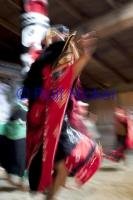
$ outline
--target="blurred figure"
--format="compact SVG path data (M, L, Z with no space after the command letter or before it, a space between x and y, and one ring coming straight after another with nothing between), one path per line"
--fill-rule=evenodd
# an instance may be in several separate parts
M117 107L115 111L115 127L116 139L117 143L116 146L115 157L116 161L125 160L125 153L127 149L127 143L126 145L127 135L128 128L127 121L127 114L125 110L123 108Z
M88 104L81 101L79 101L75 99L74 100L74 96L72 99L73 103L73 109L70 115L70 123L73 128L85 134L86 136L91 138L91 132L89 132L88 126L86 122L87 121L88 111L88 106L89 106Z
M5 138L4 133L5 127L9 118L11 111L11 102L10 104L9 99L8 97L11 89L9 85L6 83L0 82L0 106L1 104L0 109L0 166L2 163L2 161L5 156L3 153L4 143Z
M73 102L74 106L72 107L74 107L70 117L70 122L72 127L83 133L90 138L95 139L93 140L98 139L100 138L100 135L99 135L95 122L96 124L96 115L95 115L89 111L89 104L75 99L73 97Z
M22 102L17 102L13 107L10 117L7 122L4 129L4 137L2 143L2 153L1 164L2 166L6 171L8 175L8 181L12 184L16 186L23 187L23 178L25 170L25 148L26 128L26 118L27 106L24 101Z
M97 116L93 113L89 111L88 113L88 117L86 121L86 125L88 128L88 129L91 133L93 139L97 141L98 140L100 139L100 134L97 128L96 121L97 123Z
M0 83L0 106L0 122L0 164L6 171L8 175L8 179L13 185L20 186L23 184L22 180L24 175L25 167L25 159L26 155L25 151L26 121L27 105L27 101L24 100L17 102L13 99L11 99L15 102L8 101L7 98L9 91L9 85L2 83ZM21 40L23 48L21 58L23 68L22 73L24 76L29 70L31 65L40 54L40 52L42 49L42 43L41 45L42 40L45 36L46 32L49 27L48 9L47 8L48 4L47 0L22 0L22 8L23 8L21 16Z
M127 139L126 144L127 142L128 149L133 149L133 112L132 108L130 109L128 109L127 112L127 116L128 130Z
M21 36L22 50L21 59L23 68L22 73L22 75L25 75L29 70L32 63L37 59L38 55L40 55L40 51L42 50L42 46L41 43L43 38L44 38L47 31L50 25L48 24L50 23L48 15L48 1L46 0L22 0L22 6L23 10L21 16Z
M129 149L133 149L133 120L132 115L128 114L130 113L128 110L128 112L121 107L117 107L115 110L115 124L116 142L116 149L112 151L109 155L105 156L105 157L117 162L124 160L125 162L126 156L126 151Z

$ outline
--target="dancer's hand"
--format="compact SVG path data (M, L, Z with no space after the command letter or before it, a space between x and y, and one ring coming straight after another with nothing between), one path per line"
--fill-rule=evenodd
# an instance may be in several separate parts
M79 40L77 41L78 45L77 47L81 49L81 53L79 58L75 64L74 67L74 79L78 76L86 65L91 59L93 53L96 47L96 43L97 39L96 32L94 31L89 33L88 33L81 36Z
M92 55L94 52L96 47L97 37L96 33L97 32L93 31L88 33L87 34L81 35L80 39L77 41L79 47L82 51L82 53L88 55L88 56L92 56Z

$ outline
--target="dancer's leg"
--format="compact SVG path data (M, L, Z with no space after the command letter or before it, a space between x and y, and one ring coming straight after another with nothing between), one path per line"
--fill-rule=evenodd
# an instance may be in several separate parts
M55 177L52 185L50 189L49 188L49 192L48 194L46 200L54 200L56 194L60 188L60 187L65 185L65 182L68 175L68 172L65 166L65 165L64 161L60 161L57 165L56 163L56 169L55 167L56 172L56 176Z
M41 173L41 167L42 153L42 149L41 147L37 154L33 159L29 169L29 180L30 190L34 192L37 191L38 186L39 182L39 180Z

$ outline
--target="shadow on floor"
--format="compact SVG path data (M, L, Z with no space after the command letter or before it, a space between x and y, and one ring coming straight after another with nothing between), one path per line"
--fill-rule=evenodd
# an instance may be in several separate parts
M17 188L7 187L9 186L6 187L5 185L4 187L0 187L0 192L12 192L17 190Z
M107 166L103 167L102 168L101 166L100 171L106 172L111 171L115 171L113 172L118 171L123 170L121 168L117 168L109 166L105 167Z

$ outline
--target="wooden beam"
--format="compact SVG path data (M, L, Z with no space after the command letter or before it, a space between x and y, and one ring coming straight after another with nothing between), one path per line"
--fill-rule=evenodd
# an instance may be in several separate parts
M21 73L20 75L21 66L14 63L5 62L0 60L0 77L3 76L5 78L10 77L11 79L16 81L18 78L18 80L21 79Z
M11 21L7 20L3 17L4 18L0 17L0 25L2 26L13 33L19 36L20 35L19 30L19 28L13 24L12 23ZM19 10L18 11L19 14L21 8L19 8L21 7L14 2L15 1L9 0L5 0L7 1L3 3L5 3L9 5L10 5L11 8Z
M128 49L124 46L122 45L124 44L122 44L115 39L113 38L111 38L110 41L111 41L111 45L115 48L120 51L120 52L127 60L130 64L132 67L133 61L133 57L128 53Z
M118 77L123 81L126 83L129 83L130 81L127 77L122 74L117 68L115 68L102 58L98 55L96 53L94 57L95 58L94 61L96 61L101 64L104 68L106 68L111 71Z
M5 0L7 1L14 7L20 11L21 9L20 5L15 1L11 0ZM23 0L19 0L21 1Z
M0 77L6 78L9 77L14 80L18 78L19 79L20 79L20 75L11 71L9 72L10 71L6 71L0 67Z
M0 18L0 25L4 27L5 28L18 36L20 35L18 28L9 22L4 19Z
M111 8L116 9L117 5L116 7L116 3L115 0L106 0L107 3Z
M124 2L122 2L115 0L106 0L106 1L111 8L116 9L121 7L123 3Z
M92 30L96 30L99 36L102 38L108 37L112 35L125 30L133 27L133 2L125 5L120 8L116 9L109 14L103 16L93 20L89 21L88 21L82 25L81 25L76 29L81 29L86 27L88 30L88 31Z
M68 1L59 0L55 1L62 7L64 8L62 9L65 9L70 15L74 17L78 20L80 20L80 21L84 19L82 15L80 15L80 13L70 5L68 5L70 4L66 2ZM87 21L87 18L86 19Z
M0 60L0 67L4 67L2 68L5 69L8 71L12 70L13 71L16 73L20 73L21 68L22 69L21 65L15 63L9 62L4 61Z
M87 69L86 71L88 78L89 79L93 81L95 83L96 83L99 88L103 89L108 88L105 84L104 86L104 83L102 83L97 79L91 75L88 71Z
M96 53L95 53L92 59L91 60L90 66L92 62L94 64L92 65L97 65L101 67L101 68L105 68L110 71L114 73L113 74L117 76L119 78L125 83L129 83L132 81L130 80L121 73L120 73L118 69L115 68L102 58ZM111 87L106 85L108 84L104 84L104 87Z

